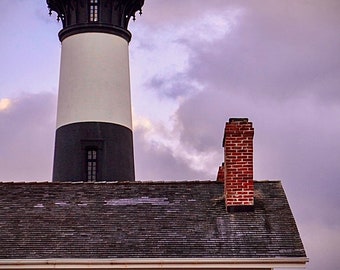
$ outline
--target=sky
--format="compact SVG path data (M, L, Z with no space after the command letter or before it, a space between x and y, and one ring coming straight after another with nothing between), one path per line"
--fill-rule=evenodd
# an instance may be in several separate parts
M306 269L337 270L340 262L338 251L340 241L340 111L340 0L285 0L281 1L259 0L146 0L142 15L130 23L129 28L133 35L130 45L130 63L136 175L137 180L215 180L218 167L223 160L222 138L225 122L232 117L248 117L255 129L254 146L254 179L259 180L281 180L292 209L310 261ZM54 13L50 18L44 0L0 0L2 15L0 22L1 43L0 88L0 181L51 181L61 45L56 34L61 28Z

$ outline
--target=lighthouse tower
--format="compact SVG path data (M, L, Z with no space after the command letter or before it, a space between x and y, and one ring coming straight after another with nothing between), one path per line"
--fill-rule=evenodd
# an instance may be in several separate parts
M53 173L53 181L134 181L134 162L129 67L128 45L132 35L127 29L130 18L135 19L135 13L141 10L145 0L47 0L49 10L57 13L57 19L61 20L63 28L59 33L59 38L61 42L61 59L56 131Z

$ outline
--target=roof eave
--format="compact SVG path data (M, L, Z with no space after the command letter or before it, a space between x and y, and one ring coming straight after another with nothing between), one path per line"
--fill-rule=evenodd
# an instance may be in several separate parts
M153 258L147 259L143 258L129 259L0 259L0 269L137 269L162 269L166 268L171 269L212 269L245 268L277 268L281 267L292 268L304 268L309 259L305 257L287 257L283 258L208 258Z

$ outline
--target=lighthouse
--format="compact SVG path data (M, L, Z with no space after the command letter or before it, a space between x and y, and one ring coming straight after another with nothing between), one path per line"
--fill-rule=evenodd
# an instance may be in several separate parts
M61 42L61 57L58 100L55 145L53 169L53 181L61 182L70 181L135 181L134 164L131 102L128 45L131 39L131 33L127 30L130 19L135 19L135 14L141 11L145 0L46 0L51 14L56 11L57 19L62 22L62 29L59 33L59 38Z

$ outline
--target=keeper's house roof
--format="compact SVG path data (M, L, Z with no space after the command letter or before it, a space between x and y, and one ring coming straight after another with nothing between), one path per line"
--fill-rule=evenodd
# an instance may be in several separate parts
M225 208L223 196L223 183L193 181L191 182L135 182L113 183L0 183L0 260L4 259L93 258L246 258L278 258L307 257L283 189L279 181L255 182L255 211L228 213Z

